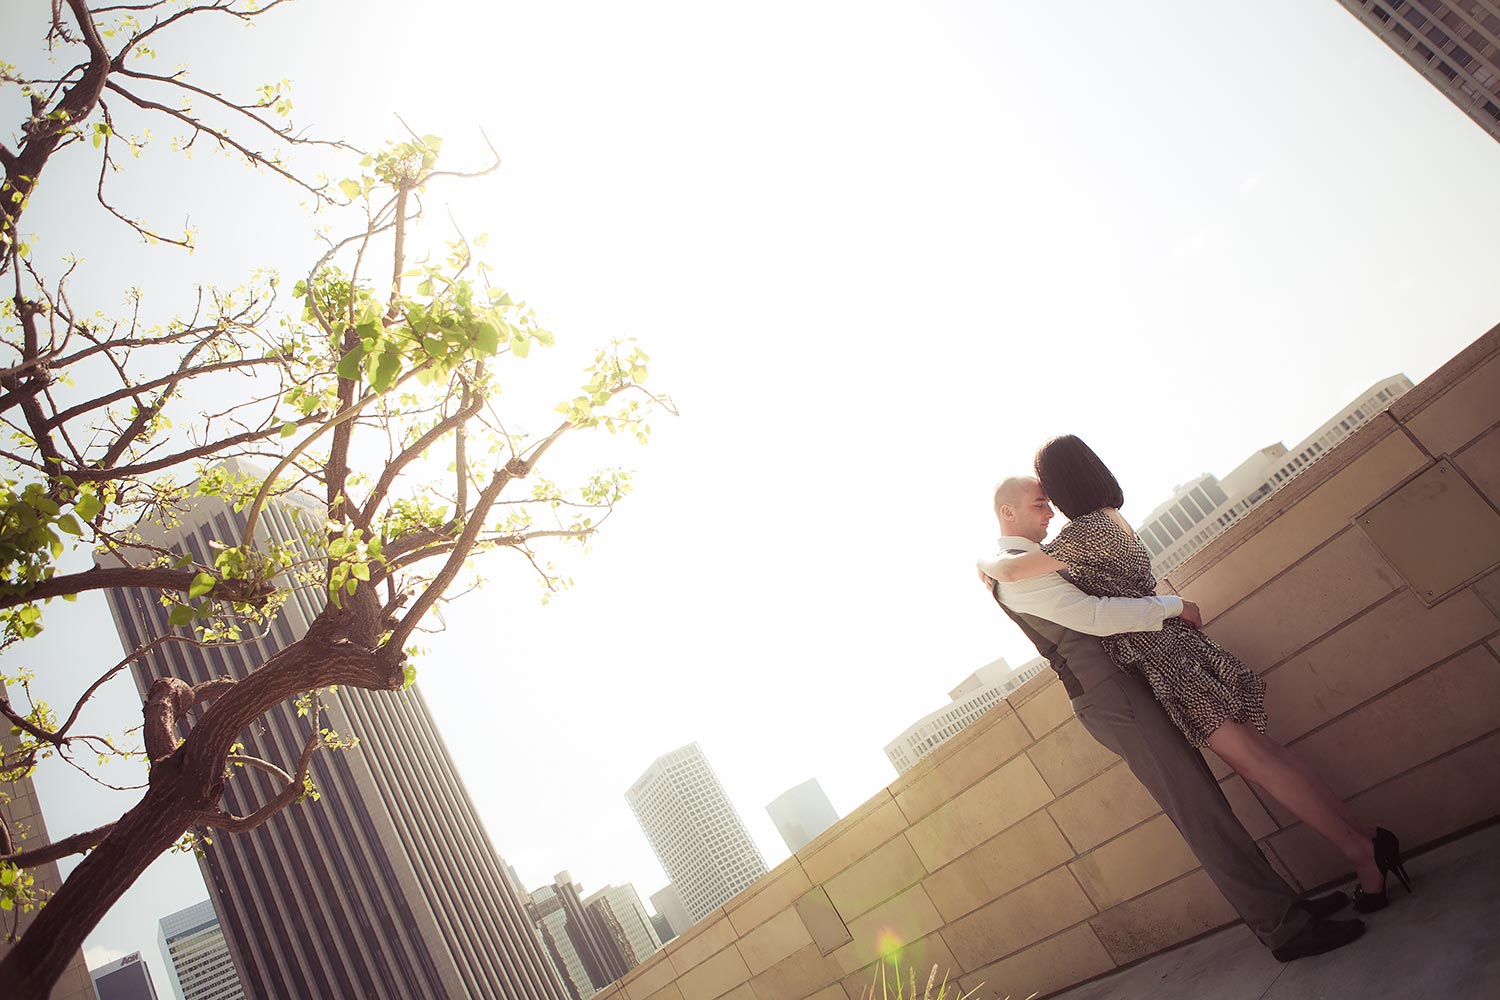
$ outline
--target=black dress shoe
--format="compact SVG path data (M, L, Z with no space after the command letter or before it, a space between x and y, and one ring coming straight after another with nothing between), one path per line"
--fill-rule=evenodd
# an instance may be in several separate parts
M1316 920L1321 920L1331 916L1350 904L1349 897L1340 890L1309 899L1299 900L1298 906Z
M1324 953L1341 947L1357 939L1365 929L1364 922L1356 919L1313 921L1296 936L1279 947L1272 949L1273 956L1283 963Z

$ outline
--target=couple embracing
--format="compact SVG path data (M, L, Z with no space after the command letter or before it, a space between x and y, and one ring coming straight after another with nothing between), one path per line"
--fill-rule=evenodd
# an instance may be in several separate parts
M1264 680L1198 629L1202 623L1196 605L1175 596L1157 597L1148 552L1119 513L1124 494L1112 473L1085 443L1071 435L1050 440L1035 456L1035 477L1009 477L997 486L993 502L1002 532L997 552L978 561L986 588L1058 673L1082 726L1099 742L1118 755L1171 819L1220 891L1276 958L1285 962L1326 952L1352 942L1364 931L1363 921L1334 916L1352 901L1341 891L1303 900L1278 876L1233 812L1199 750L1205 746L1326 839L1347 858L1359 878L1351 908L1366 914L1387 906L1386 875L1393 872L1407 886L1396 837L1387 830L1362 823L1307 762L1265 734ZM1053 541L1044 544L1054 505L1070 520Z

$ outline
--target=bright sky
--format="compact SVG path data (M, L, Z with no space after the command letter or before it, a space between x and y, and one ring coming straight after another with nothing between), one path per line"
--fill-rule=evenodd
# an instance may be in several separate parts
M1136 521L1199 472L1225 473L1262 445L1298 440L1373 382L1399 371L1418 381L1500 319L1500 147L1334 2L1185 3L677 4L445 4L426 9L385 0L352 5L299 3L252 32L206 31L212 49L162 51L163 63L189 62L200 82L232 87L291 77L299 123L370 146L400 132L391 112L446 140L452 166L479 161L482 128L505 158L496 176L428 198L436 238L449 210L468 233L489 232L495 272L560 338L504 399L533 407L539 428L594 349L615 335L637 336L654 358L652 381L681 405L644 450L607 436L568 443L575 468L617 462L637 470L636 489L589 553L558 553L576 587L544 607L524 562L496 558L489 587L454 606L419 679L495 845L532 888L567 868L587 889L631 881L643 899L666 882L622 795L656 755L698 740L771 866L787 856L763 805L812 776L845 813L895 778L881 748L977 667L1003 654L1017 665L1034 654L973 582L972 558L994 535L989 489L1054 433L1080 433L1114 466ZM87 258L77 294L113 308L126 284L141 283L163 315L181 306L194 281L238 282L249 266L272 264L295 276L311 262L296 193L211 158L146 160L119 178L118 198L166 226L188 217L201 232L199 253L142 252L96 207L62 201L96 169L82 147L57 166L28 218L46 255L72 250ZM90 964L140 949L165 989L155 922L206 895L192 861L173 856L157 864L89 939ZM103 600L48 609L49 632L22 653L59 701L116 654ZM53 768L38 780L54 836L114 818L127 804ZM39 44L36 4L0 11L7 48ZM116 731L139 710L126 680L107 689L95 717Z

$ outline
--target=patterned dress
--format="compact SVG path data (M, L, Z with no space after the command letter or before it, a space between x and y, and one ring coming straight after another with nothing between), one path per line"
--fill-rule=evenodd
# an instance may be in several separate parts
M1121 670L1136 669L1147 681L1157 699L1193 747L1206 747L1209 735L1226 722L1248 723L1265 732L1264 679L1207 636L1177 618L1169 618L1159 632L1135 632L1101 637L1104 647ZM1156 582L1151 572L1150 555L1141 542L1102 509L1069 522L1043 550L1070 567L1062 575L1089 595L1136 598L1155 596Z

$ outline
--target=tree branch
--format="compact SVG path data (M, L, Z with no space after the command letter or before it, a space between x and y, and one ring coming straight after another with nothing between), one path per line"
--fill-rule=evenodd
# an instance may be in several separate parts
M92 830L73 835L43 846L27 850L18 851L0 857L0 862L5 862L20 868L30 868L89 850L98 845L114 827L115 823L109 823Z

